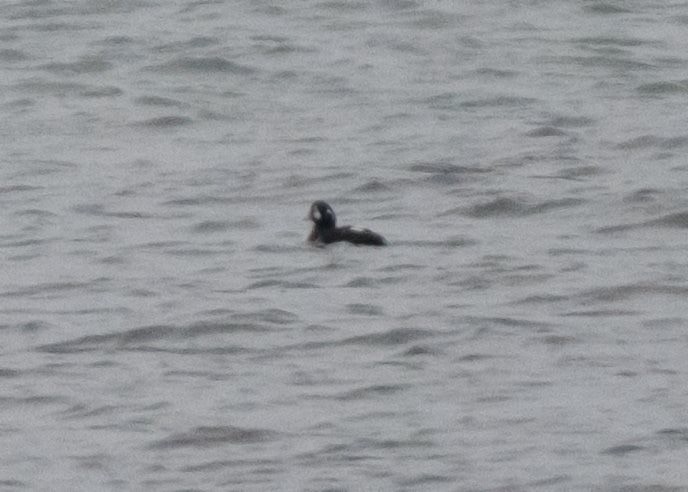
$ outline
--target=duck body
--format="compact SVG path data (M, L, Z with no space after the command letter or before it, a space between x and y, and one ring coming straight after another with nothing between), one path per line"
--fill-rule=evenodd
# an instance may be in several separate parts
M357 245L362 245L383 246L387 244L385 239L380 235L368 229L364 229L350 226L336 227L336 216L330 205L323 201L317 200L311 206L309 217L314 224L308 239L309 242L314 243L327 244L344 241Z

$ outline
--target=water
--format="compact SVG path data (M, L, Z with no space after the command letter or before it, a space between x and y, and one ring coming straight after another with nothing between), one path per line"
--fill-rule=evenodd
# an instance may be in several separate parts
M427 2L382 0L367 2L20 0L0 6L1 226L0 484L7 490L669 490L688 488L687 283L688 175L686 126L688 5L681 2ZM306 246L308 206L315 198L330 201L341 222L371 227L391 243L384 249L336 245L322 249Z

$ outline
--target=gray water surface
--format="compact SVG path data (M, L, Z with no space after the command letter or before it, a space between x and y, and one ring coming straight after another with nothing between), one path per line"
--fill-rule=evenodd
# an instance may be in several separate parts
M508 2L308 1L17 0L0 6L0 246L2 270L0 278L0 487L11 490L688 490L688 160L688 6L684 2L596 1ZM319 249L306 245L308 205L317 198L329 201L342 223L360 224L384 235L391 245L383 249L338 244Z

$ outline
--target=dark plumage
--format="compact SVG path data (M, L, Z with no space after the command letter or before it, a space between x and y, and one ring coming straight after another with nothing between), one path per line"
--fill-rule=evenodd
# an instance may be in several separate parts
M367 245L382 246L386 245L385 239L380 235L368 229L363 229L355 228L350 226L336 227L336 216L330 205L323 201L314 201L311 206L309 216L310 220L314 223L313 228L307 241L325 244L342 241L346 241L358 245Z

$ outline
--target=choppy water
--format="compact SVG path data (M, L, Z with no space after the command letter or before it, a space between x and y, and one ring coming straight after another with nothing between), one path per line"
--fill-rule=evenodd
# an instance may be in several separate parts
M688 259L688 130L688 6L685 2L597 1L510 2L306 1L19 0L0 6L0 185L2 274L0 278L0 485L9 490L647 490L688 488ZM320 250L305 245L307 209L314 199L328 199L343 223L366 225L386 236L392 246L382 249L337 245Z

